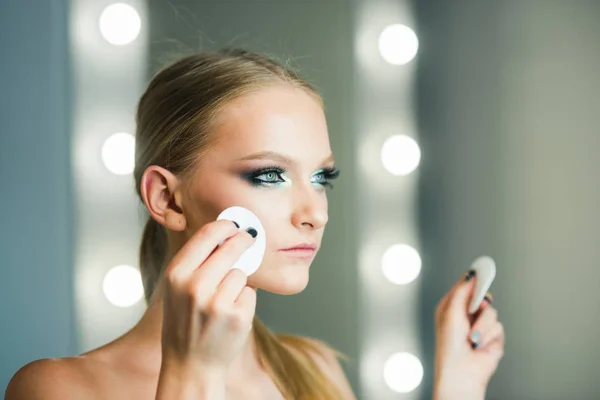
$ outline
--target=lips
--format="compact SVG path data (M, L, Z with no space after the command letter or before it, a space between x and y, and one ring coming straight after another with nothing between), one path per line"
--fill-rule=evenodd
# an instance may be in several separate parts
M316 245L307 243L303 243L289 248L280 249L280 251L315 251L317 247Z
M279 251L289 256L308 259L313 257L316 252L317 248L316 244L302 243L289 248L280 249Z

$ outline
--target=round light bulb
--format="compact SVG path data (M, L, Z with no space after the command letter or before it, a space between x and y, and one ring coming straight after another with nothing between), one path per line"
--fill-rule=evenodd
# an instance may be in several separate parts
M133 172L135 164L135 139L133 135L124 132L120 132L114 134L107 138L102 147L101 153L101 157L106 168L111 172L118 175L125 175L130 174Z
M394 24L385 28L379 36L379 48L382 58L387 62L393 65L403 65L408 63L415 57L418 50L418 39L414 31L410 28L401 24Z
M137 269L131 266L123 265L112 267L106 274L103 281L103 291L108 301L112 304L118 307L129 307L135 304L142 299L144 292L143 286L140 273Z
M402 176L407 175L414 171L420 163L421 153L419 146L413 138L405 135L396 135L387 139L384 143L381 150L381 160L386 170L394 175Z
M396 244L389 247L384 253L382 257L381 263L383 275L391 282L398 285L408 284L416 279L420 273L422 264L421 259L417 250L410 246L405 244Z
M139 15L135 8L130 5L123 3L115 3L106 7L101 14L99 21L99 28L102 35L109 43L119 46L128 44L135 40L139 34L141 27L141 20Z
M389 388L398 393L409 393L418 387L422 381L424 372L423 367L419 359L415 356L409 353L402 352L391 355L385 363L383 373L385 382Z

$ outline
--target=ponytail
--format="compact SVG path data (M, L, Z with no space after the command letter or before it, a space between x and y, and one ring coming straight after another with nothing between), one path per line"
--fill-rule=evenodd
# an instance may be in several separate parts
M324 345L299 336L275 334L266 327L256 316L253 322L253 332L259 355L259 361L271 376L275 384L287 400L338 400L342 398L339 390L324 373L314 358L322 355ZM326 350L334 352L337 357L344 357L326 346Z
M161 273L163 264L166 256L166 248L167 238L163 227L157 222L149 216L143 231L139 255L139 263L145 295L146 302L149 303Z

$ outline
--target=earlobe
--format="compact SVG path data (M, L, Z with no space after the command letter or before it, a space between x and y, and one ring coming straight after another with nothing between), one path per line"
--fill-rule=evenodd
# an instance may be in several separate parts
M165 216L165 221L164 226L173 231L184 231L187 225L185 216L181 213L174 212L173 210L168 210Z
M141 180L141 185L140 190L142 199L151 217L168 229L174 231L184 231L187 225L186 219L181 206L181 195L179 192L180 183L178 178L173 174L164 168L157 166L151 166L146 169Z

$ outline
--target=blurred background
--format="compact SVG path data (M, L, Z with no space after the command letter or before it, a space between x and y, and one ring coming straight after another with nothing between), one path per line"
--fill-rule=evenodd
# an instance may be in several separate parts
M431 399L434 340L433 313L438 301L478 255L494 257L499 270L492 291L507 335L506 354L490 385L487 399L591 399L600 397L600 359L598 309L600 188L595 177L600 165L600 23L600 0L394 0L282 0L278 1L124 0L0 0L0 200L0 246L2 266L0 277L0 391L21 366L36 359L74 355L106 343L131 327L145 309L137 266L138 242L145 217L134 195L132 176L135 105L151 76L167 62L194 51L213 50L228 45L267 53L288 61L319 88L324 98L332 145L342 177L330 195L330 221L324 245L312 268L310 285L304 293L288 297L260 294L258 313L273 330L319 337L350 357L344 368L359 399Z

